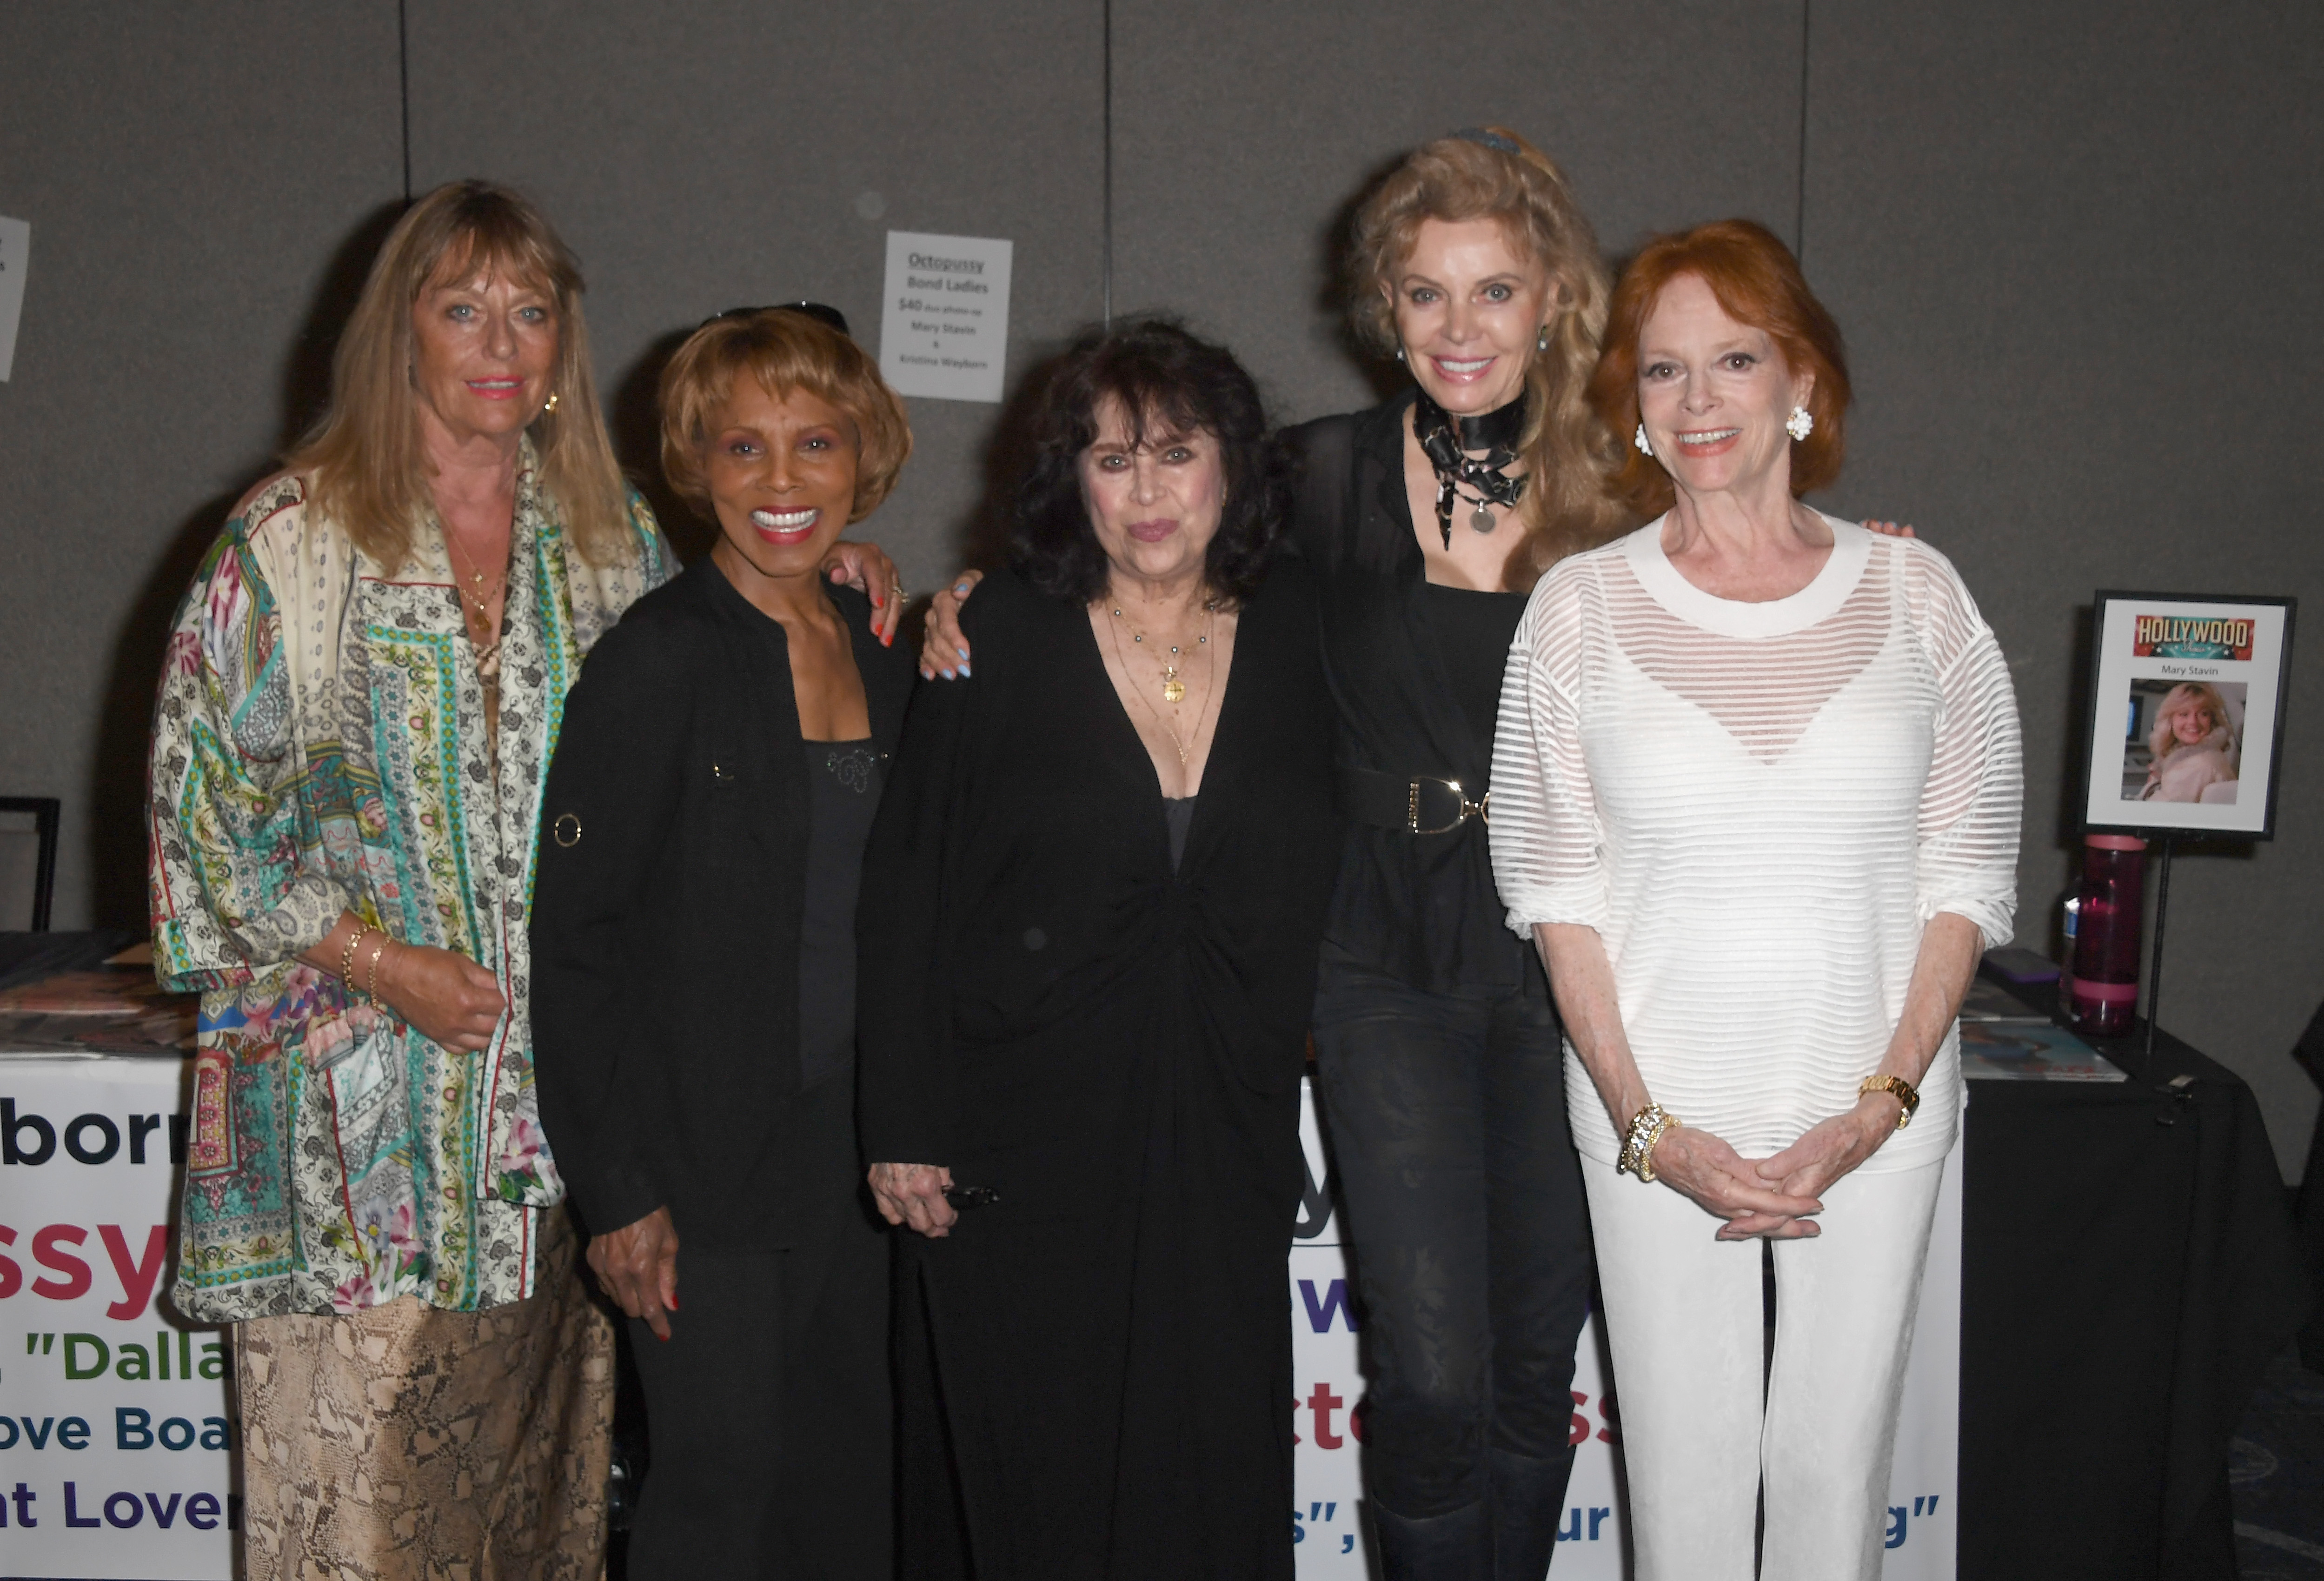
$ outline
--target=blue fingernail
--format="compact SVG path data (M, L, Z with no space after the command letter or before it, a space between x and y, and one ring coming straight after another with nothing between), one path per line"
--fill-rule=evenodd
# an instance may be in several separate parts
M972 677L972 670L968 663L964 661L959 667L961 678L968 678Z

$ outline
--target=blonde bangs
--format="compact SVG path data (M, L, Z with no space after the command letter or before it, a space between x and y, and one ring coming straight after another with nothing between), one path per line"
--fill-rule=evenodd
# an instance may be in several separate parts
M540 290L556 304L559 345L549 384L557 410L540 413L530 426L544 487L583 559L595 566L611 564L637 553L627 521L627 491L604 424L581 301L585 284L572 254L539 211L519 195L486 182L462 181L438 188L406 212L383 244L335 354L331 407L284 464L306 477L314 508L340 525L361 551L392 571L407 563L416 530L433 512L410 381L414 348L410 308L438 279L504 276Z

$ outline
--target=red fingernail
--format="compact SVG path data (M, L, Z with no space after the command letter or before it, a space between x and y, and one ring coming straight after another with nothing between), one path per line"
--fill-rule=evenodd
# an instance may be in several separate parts
M893 633L883 634L881 640L883 647L892 646Z
M679 1310L678 1299L673 1296L665 1301L665 1305L668 1310L674 1312Z

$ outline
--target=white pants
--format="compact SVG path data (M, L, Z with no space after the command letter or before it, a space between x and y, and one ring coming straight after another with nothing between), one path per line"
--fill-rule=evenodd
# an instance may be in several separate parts
M1772 1370L1762 1382L1766 1356L1760 1240L1714 1241L1720 1221L1671 1188L1640 1182L1583 1158L1616 1387L1637 1581L1752 1581L1756 1504L1764 1482L1766 1527L1760 1575L1771 1581L1868 1581L1880 1576L1890 1467L1919 1292L1942 1165L1886 1174L1851 1173L1823 1194L1820 1236L1772 1242L1778 1309Z

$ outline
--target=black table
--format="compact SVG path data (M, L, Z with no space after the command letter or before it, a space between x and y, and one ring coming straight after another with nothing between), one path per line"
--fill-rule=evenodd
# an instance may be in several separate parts
M2242 1079L2179 1040L2160 1032L2151 1062L2142 1056L2144 1027L2135 1038L2089 1040L2132 1077L2123 1085L1972 1081L1965 1160L1959 1576L1972 1581L2235 1577L2237 1574L2227 1473L2227 1441L2266 1364L2288 1345L2314 1302L2285 1190L2255 1098Z

